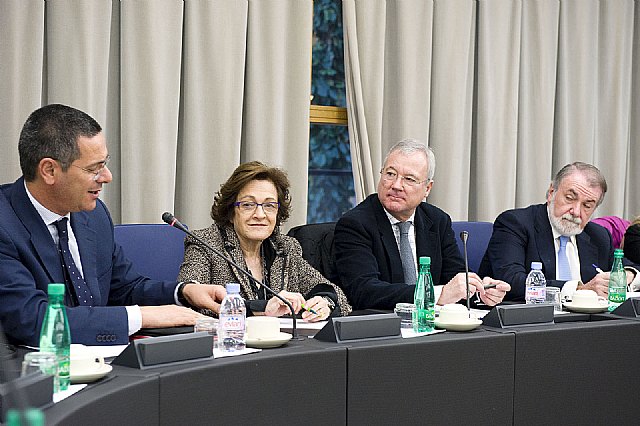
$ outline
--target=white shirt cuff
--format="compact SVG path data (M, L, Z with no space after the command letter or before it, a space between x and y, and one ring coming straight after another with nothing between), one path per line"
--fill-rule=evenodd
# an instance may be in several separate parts
M561 301L573 300L572 299L573 293L576 291L577 287L580 283L580 281L578 280L570 280L565 282L565 283L561 289L560 295Z
M436 301L436 305L439 300L442 292L443 286L441 285L435 285L434 288L434 300Z
M142 325L142 316L140 307L137 304L132 306L125 306L127 312L128 320L128 335L132 335L141 329Z
M640 291L640 275L639 271L635 268L626 265L625 270L633 271L635 274L635 276L633 280L628 286L628 291L632 292L636 292Z

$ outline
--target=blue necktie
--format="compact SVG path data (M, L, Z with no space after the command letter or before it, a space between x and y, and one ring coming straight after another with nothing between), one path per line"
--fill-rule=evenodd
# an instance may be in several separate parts
M561 236L559 237L558 262L558 279L560 280L567 281L572 280L571 268L569 262L566 251L567 242L569 241L569 237L565 236Z
M411 222L399 222L396 224L398 227L400 232L399 245L405 283L409 285L415 285L417 280L417 273L411 247L408 236L409 230L411 226Z
M65 269L65 278L68 284L72 286L77 298L78 304L82 306L93 306L93 299L89 289L85 281L79 271L71 255L69 248L69 240L67 228L68 219L66 217L54 223L58 231L59 241L59 250Z

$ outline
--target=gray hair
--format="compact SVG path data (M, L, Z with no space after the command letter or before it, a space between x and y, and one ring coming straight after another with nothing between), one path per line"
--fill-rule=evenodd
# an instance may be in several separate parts
M435 156L432 150L423 143L416 139L410 138L402 140L391 147L386 156L383 164L386 164L389 157L394 152L398 151L406 155L410 155L416 152L420 152L424 154L428 162L428 171L427 180L430 181L434 178L436 165Z
M576 172L579 172L585 175L588 183L591 188L599 187L602 190L601 195L597 203L598 207L604 199L605 194L607 190L607 184L605 178L598 168L590 164L582 162L574 162L566 165L558 171L552 182L553 187L556 191L563 179Z

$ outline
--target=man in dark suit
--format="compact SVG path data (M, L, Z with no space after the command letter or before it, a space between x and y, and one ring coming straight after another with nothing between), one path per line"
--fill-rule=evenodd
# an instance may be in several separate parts
M194 324L200 314L186 307L190 305L218 310L219 302L225 293L223 287L185 283L154 281L137 274L118 244L114 242L112 221L106 207L98 197L103 186L113 179L107 164L109 157L102 129L94 119L79 110L63 105L49 105L32 112L20 134L19 153L23 176L13 183L0 186L0 318L5 331L11 342L38 346L40 330L47 305L47 288L49 283L57 282L66 284L65 299L73 343L89 344L127 344L129 335L144 327L162 327Z
M525 300L525 281L532 262L542 262L547 285L561 288L562 299L570 299L575 289L592 289L605 298L608 292L609 272L597 272L596 267L609 271L613 262L613 245L611 236L605 228L588 221L604 198L607 188L605 179L598 169L590 164L576 162L564 166L555 177L547 192L547 203L506 211L499 215L494 224L492 237L480 267L480 273L490 274L510 283L512 287L506 298L513 300ZM630 267L627 271L627 279L630 284L636 274ZM558 262L561 244L565 256L567 260Z
M465 266L457 247L449 215L424 201L432 188L435 168L435 158L432 151L419 141L408 139L400 142L391 149L385 160L378 186L378 193L371 195L341 218L336 225L334 236L334 254L341 285L354 309L393 309L397 302L413 302L418 257L431 256L431 272L436 290L436 304L454 303L466 297ZM499 303L510 288L508 284L487 277L483 280L474 273L469 273L470 292L479 294L482 301L491 306ZM495 288L484 290L486 284L496 284Z

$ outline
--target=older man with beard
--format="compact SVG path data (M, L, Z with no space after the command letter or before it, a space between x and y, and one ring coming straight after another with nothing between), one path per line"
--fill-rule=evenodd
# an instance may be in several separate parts
M606 298L608 291L609 272L598 272L596 268L606 271L610 271L613 261L613 249L612 237L605 228L589 222L595 210L602 202L607 189L606 179L595 166L580 162L576 162L565 166L557 173L547 192L547 203L534 205L520 209L509 210L499 215L494 224L493 234L480 268L480 275L487 274L511 284L511 289L506 298L510 300L525 300L525 281L532 261L541 262L548 286L560 287L563 300L570 299L575 289L590 289ZM640 278L634 268L628 267L627 272L627 282L635 289Z

